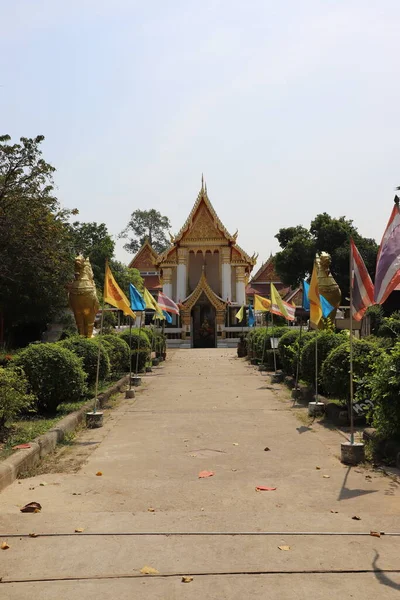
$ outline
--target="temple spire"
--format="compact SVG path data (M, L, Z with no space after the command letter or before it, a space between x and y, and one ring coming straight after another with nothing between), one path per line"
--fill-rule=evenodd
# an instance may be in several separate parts
M201 190L204 191L204 179L203 174L202 172L201 183Z

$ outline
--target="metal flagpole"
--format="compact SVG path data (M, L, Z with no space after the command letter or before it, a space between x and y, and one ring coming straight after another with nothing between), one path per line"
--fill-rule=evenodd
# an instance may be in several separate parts
M129 369L130 373L129 378L129 390L131 390L132 382L132 318L133 317L129 316L130 329L129 333L129 337L130 357L130 362Z
M295 386L295 390L299 389L298 388L299 376L299 369L301 350L301 343L303 324L303 320L301 320L299 336L298 341L298 349L297 356L296 371Z
M272 341L273 348L274 366L274 370L276 373L276 358L275 341L273 329L274 327L273 320L272 301L272 280L270 283L270 294L271 306L270 310L271 314L271 323L272 333L272 337L273 343Z
M138 366L140 349L141 335L142 323L143 315L144 311L141 311L140 321L139 332L139 340L138 344L136 360L136 365L135 374L137 377L138 373Z
M104 291L103 289L102 309L100 327L100 337L98 341L98 346L97 367L96 371L95 392L95 399L93 413L96 413L97 408L98 396L99 373L100 369L101 344L102 338L103 329L104 315L104 304L105 306L104 297ZM105 267L105 272L106 274L108 264L108 260L106 260Z
M318 402L318 345L317 340L318 332L316 332L315 343L315 399L316 405Z
M353 264L352 247L350 242L350 383L350 430L351 434L350 441L352 446L354 443L354 426L353 403L353 316L352 312L353 300Z

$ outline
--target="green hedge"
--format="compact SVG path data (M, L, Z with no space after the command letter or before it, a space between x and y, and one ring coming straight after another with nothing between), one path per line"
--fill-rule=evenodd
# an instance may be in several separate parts
M114 374L121 374L126 373L129 369L130 349L126 341L119 336L114 334L106 334L102 336L101 341L106 343L109 348L108 354L110 362L111 372Z
M265 351L271 349L270 337L280 338L288 331L288 327L256 327L251 329L247 335L247 350L251 352L254 358L262 359L264 353L264 361L265 359Z
M304 345L313 337L315 336L315 332L302 331L300 336L300 329L289 329L280 339L278 348L283 370L287 375L296 376L298 358Z
M332 397L342 400L348 400L350 396L350 344L347 340L345 343L336 348L331 351L324 362L321 372L321 376L322 384L326 394ZM353 377L354 393L356 394L363 388L368 395L367 387L370 383L370 379L376 363L381 361L386 352L377 344L371 341L353 339Z
M22 369L23 368L6 368L0 367L0 433L8 423L12 421L22 412L32 407L36 398L32 395L28 394L28 381Z
M87 391L86 382L86 374L83 368L82 360L71 351L57 343L46 343L42 344L32 344L20 352L16 357L14 362L15 366L21 366L27 377L30 389L37 399L37 407L40 412L55 412L58 405L64 402L75 402L80 400Z
M321 382L321 371L323 363L331 351L347 341L348 337L346 333L342 333L336 334L329 331L320 331L305 343L302 349L301 354L300 373L303 380L310 384L315 384L315 374L316 370L315 365L316 341L317 339L317 361L319 380Z
M384 353L376 360L371 381L371 390L372 394L371 398L374 403L373 425L377 428L379 433L385 437L393 437L400 440L400 342L397 342L389 354Z
M87 381L89 386L93 385L96 382L98 355L98 345L96 338L90 339L77 335L59 342L59 345L73 352L79 357L83 359L83 367L88 376ZM110 374L110 361L108 355L107 348L101 345L100 352L99 378L100 382L106 380Z
M139 329L135 328L132 328L131 349L134 350L138 348L140 343L140 348L148 349L149 352L151 348L149 337L146 330L142 329L139 335ZM121 338L129 345L130 343L130 333L129 329L126 329L117 335Z

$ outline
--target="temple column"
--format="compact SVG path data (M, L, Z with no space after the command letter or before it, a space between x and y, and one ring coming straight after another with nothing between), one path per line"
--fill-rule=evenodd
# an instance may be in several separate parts
M163 293L167 296L172 299L172 268L164 268L162 277L163 283Z
M221 249L222 261L222 297L224 301L231 301L232 297L231 282L231 266L230 262L231 258L231 247L224 247Z
M237 266L236 269L236 302L241 305L245 304L246 299L245 290L245 267Z
M187 295L187 263L188 253L186 248L179 247L177 252L178 256L177 277L177 292L176 301L184 301Z

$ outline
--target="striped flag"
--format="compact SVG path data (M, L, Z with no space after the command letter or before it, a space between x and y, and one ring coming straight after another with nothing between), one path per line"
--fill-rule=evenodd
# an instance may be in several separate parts
M283 301L279 293L273 284L271 282L271 312L279 316L282 316L286 319L291 321L295 320L295 307L288 303Z
M316 262L314 260L314 265L308 294L308 298L310 303L310 325L314 328L318 328L318 325L323 315L319 291Z
M158 296L158 304L163 311L179 315L179 308L177 304L171 299L167 296L166 295L159 291Z
M254 296L254 310L257 311L261 311L265 312L266 311L270 311L271 305L271 301L268 299L263 297L256 294Z
M368 307L374 304L374 286L371 279L364 262L352 238L350 240L351 262L351 275L352 297L352 304L351 309L353 318L357 321L360 321Z
M376 304L383 304L390 294L397 286L400 282L400 222L399 199L396 195L395 200L395 205L393 209L379 248L376 267L374 298Z

